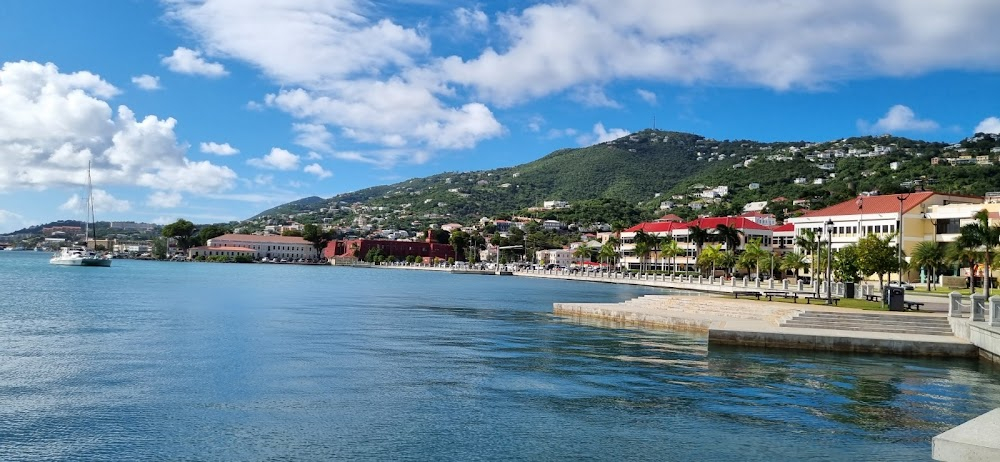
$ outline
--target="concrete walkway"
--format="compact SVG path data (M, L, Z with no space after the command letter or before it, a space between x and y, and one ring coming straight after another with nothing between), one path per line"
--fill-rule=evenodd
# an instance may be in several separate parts
M556 303L553 309L555 314L570 317L595 318L642 326L701 331L707 333L709 344L716 344L861 353L893 354L915 356L974 357L978 355L978 348L966 340L946 335L924 335L917 332L898 333L794 327L782 327L781 324L806 311L823 312L859 313L856 309L738 299L716 296L678 295L651 295L621 303L610 304ZM942 313L880 312L877 316L894 317L944 317Z

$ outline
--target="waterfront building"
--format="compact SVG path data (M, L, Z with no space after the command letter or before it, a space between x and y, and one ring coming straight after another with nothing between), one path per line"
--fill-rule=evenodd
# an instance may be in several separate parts
M796 235L802 235L806 229L812 229L817 241L830 241L833 251L857 242L866 235L875 234L883 236L895 234L892 245L897 246L901 243L904 256L909 254L918 243L929 239L936 240L936 219L929 219L927 214L934 207L964 205L972 214L983 208L983 197L937 193L931 191L875 196L861 196L787 220L795 226ZM950 215L940 211L937 216L941 219ZM802 248L796 249L805 254L811 260L812 256ZM897 231L902 227L902 237ZM901 279L908 279L905 273ZM955 233L950 233L953 241Z
M696 227L706 230L710 235L715 233L718 225L724 225L734 227L741 232L741 240L734 251L739 252L743 249L746 242L755 239L760 239L762 247L767 248L771 246L772 232L768 226L762 225L747 217L704 217L685 223L666 221L643 222L623 231L620 236L622 260L623 266L632 269L638 269L640 264L640 256L635 253L635 236L640 231L661 238L675 239L684 253L676 258L679 271L697 271L697 249L695 243L691 242L689 236L689 228ZM647 261L647 269L662 270L662 266L667 264L665 260L658 257L658 248L651 251L652 258ZM728 251L726 244L721 242L723 251Z
M258 252L254 249L243 247L239 247L221 246L217 247L203 246L199 246L188 249L188 258L191 259L196 258L201 256L206 257L218 256L231 257L240 257L242 256L254 258Z
M429 238L425 242L413 241L404 241L361 239L354 239L331 241L323 251L323 255L328 259L347 257L362 259L373 249L377 249L382 256L386 257L391 256L398 260L403 260L407 257L412 256L421 257L426 264L435 258L446 260L450 258L457 258L454 249L451 245L434 242Z
M242 248L253 250L253 259L259 259L263 258L292 260L305 259L316 259L318 253L312 243L300 237L293 236L232 234L226 234L208 240L206 248L201 252L210 252L223 247Z

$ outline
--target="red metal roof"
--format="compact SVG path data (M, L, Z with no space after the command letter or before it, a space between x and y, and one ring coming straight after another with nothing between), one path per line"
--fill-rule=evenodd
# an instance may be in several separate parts
M624 232L637 232L641 230L647 233L660 232L671 232L677 230L686 230L688 225L678 222L662 222L658 221L656 222L644 222L624 230Z
M723 224L743 230L747 229L760 230L768 230L769 228L744 217L707 217L694 220L685 224L685 228L692 226L697 226L703 229L715 229L718 225Z
M794 231L795 228L793 223L787 223L782 225L776 226L772 228L772 232L789 232Z
M911 193L905 196L896 194L876 196L861 196L822 209L811 211L801 217L832 216L884 213L898 213L900 209L900 201L898 197L905 197L902 204L904 213L916 207L933 196L935 192L928 191Z

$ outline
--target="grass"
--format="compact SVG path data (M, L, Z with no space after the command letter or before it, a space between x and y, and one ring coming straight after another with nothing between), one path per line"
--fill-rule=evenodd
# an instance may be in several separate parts
M888 306L883 306L879 303L865 300L841 298L837 305L833 305L838 307L858 309L872 311L888 311ZM797 303L791 299L777 298L777 297L772 301L776 302L802 305L807 306L812 306L802 303ZM823 302L819 301L812 304L818 306L824 306ZM767 302L766 298L761 300ZM745 298L751 300L753 298Z

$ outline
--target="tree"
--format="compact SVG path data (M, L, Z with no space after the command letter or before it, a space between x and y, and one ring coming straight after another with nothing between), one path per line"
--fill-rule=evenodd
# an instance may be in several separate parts
M802 249L805 255L807 255L809 259L809 265L806 267L810 269L811 276L816 280L816 271L820 268L816 253L819 245L815 230L810 228L805 228L795 236L795 246Z
M602 245L600 249L597 257L603 261L607 261L610 268L611 262L617 255L617 251L614 244L613 244L610 239Z
M286 229L282 231L281 235L284 236L297 237L301 237L303 236L303 232L295 229Z
M798 279L800 270L808 267L808 263L803 254L796 252L790 252L782 255L780 262L780 268L784 271L794 271L795 278Z
M161 260L166 258L167 251L168 247L168 239L164 237L165 238L153 238L152 249L152 256L156 259Z
M644 262L646 257L650 251L651 247L645 233L640 230L636 235L634 239L634 250L639 259L639 269L640 275L644 270Z
M769 256L769 252L762 247L762 240L759 238L754 238L748 242L744 251L740 256L739 261L742 262L749 273L750 268L755 270L755 278L759 280L760 276L760 261Z
M177 241L178 247L182 250L187 250L193 245L193 236L195 232L195 225L191 222L184 219L178 219L177 221L168 225L164 226L161 233L163 237L173 238Z
M937 269L945 263L945 256L943 248L936 242L932 241L924 241L919 243L915 246L911 256L911 265L915 268L923 268L928 276L927 281L927 288L929 292L932 287L932 283L936 278Z
M989 224L989 212L984 209L977 212L974 216L974 222L965 225L960 228L960 234L967 244L975 245L977 251L982 250L982 257L977 260L982 262L984 266L984 276L983 293L986 298L989 298L990 292L990 279L991 255L1000 243L1000 226L992 225Z
M453 249L455 253L455 260L461 260L461 256L460 251L464 249L468 244L468 234L460 230L456 230L450 234L449 238L449 242Z
M677 241L671 238L668 238L661 241L659 249L661 257L665 256L671 259L673 266L673 272L677 273L676 257L684 251L680 247ZM664 264L664 270L666 267Z
M224 225L214 224L213 225L203 226L198 232L198 239L199 245L208 245L209 240L222 235L230 233L231 231L229 227Z
M695 256L696 262L700 262L700 255L705 244L708 240L709 236L709 231L696 225L688 227L689 236L690 242L695 243L696 254Z
M735 253L740 244L743 232L734 226L730 226L725 224L720 224L715 227L718 238L726 245L726 250L731 253Z
M877 273L880 284L880 291L884 286L884 275L898 270L899 266L896 251L894 246L890 244L894 238L895 234L888 234L882 237L876 234L868 234L859 240L857 245L859 257L858 262L861 273L866 277Z
M579 260L581 264L585 263L590 261L591 256L593 253L593 249L592 249L584 243L582 243L574 250L573 255L575 257Z
M311 243L313 247L317 252L317 259L322 258L322 251L326 247L333 237L331 232L324 232L318 225L312 224L305 224L302 235L303 239Z
M856 282L862 279L860 264L859 252L857 244L851 244L834 251L834 258L832 264L836 278L845 282Z
M721 250L721 245L717 244L709 244L700 252L696 261L699 268L703 269L711 268L711 275L712 273L714 276L716 264L720 262L723 253Z

